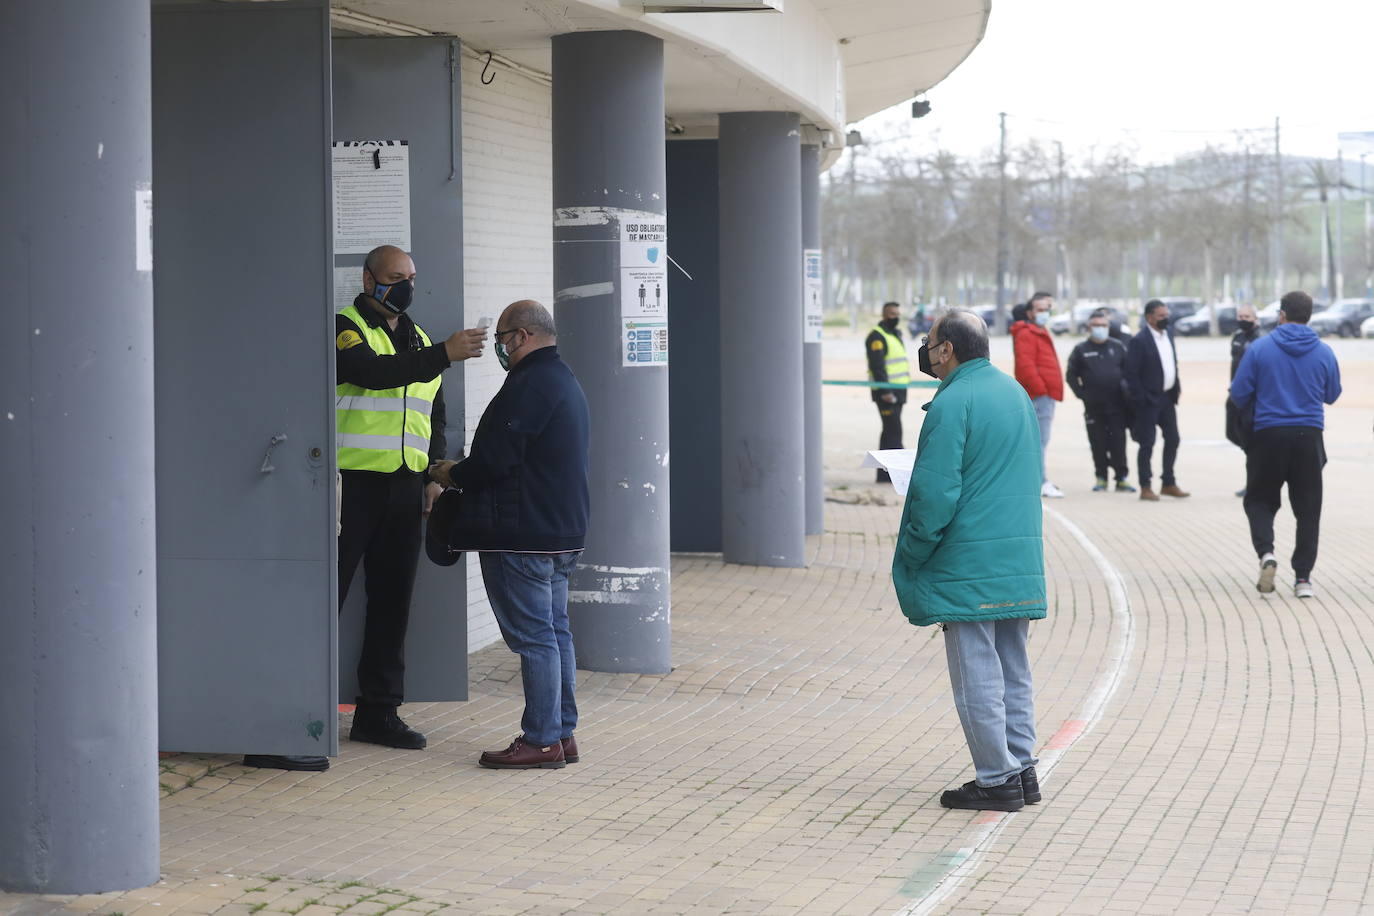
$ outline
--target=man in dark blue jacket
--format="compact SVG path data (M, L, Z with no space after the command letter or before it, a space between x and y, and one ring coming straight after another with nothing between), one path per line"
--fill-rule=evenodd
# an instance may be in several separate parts
M1313 597L1310 576L1317 557L1322 497L1322 471L1326 461L1323 437L1325 404L1334 404L1341 392L1339 368L1333 351L1307 325L1314 307L1310 295L1296 290L1281 298L1278 325L1270 335L1252 344L1242 358L1230 389L1230 397L1242 410L1254 404L1254 425L1247 452L1247 483L1244 504L1254 547L1260 559L1259 592L1273 592L1277 564L1274 554L1274 518L1281 505L1280 489L1287 483L1291 507L1296 520L1296 541L1291 560L1295 577L1294 594L1300 598Z
M507 769L559 768L580 758L573 734L577 721L574 650L567 612L568 581L585 544L589 512L589 413L585 395L575 376L558 355L553 318L539 302L524 299L508 306L497 323L494 350L509 375L479 421L469 456L460 462L438 462L430 474L441 483L462 490L462 503L449 539L453 549L479 551L484 583L505 643L520 656L525 705L521 734L504 750L483 752L481 766Z
M1127 352L1125 345L1111 337L1111 317L1107 308L1093 311L1088 321L1089 338L1075 346L1067 362L1066 380L1074 394L1084 402L1084 415L1096 476L1093 492L1105 492L1108 488L1108 469L1114 470L1116 492L1136 492L1128 480L1128 461L1126 453L1126 432L1128 409L1123 375Z

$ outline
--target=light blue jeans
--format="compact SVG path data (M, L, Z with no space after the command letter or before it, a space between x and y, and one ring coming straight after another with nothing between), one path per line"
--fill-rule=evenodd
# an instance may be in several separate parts
M1048 481L1045 460L1045 455L1051 436L1051 431L1057 402L1052 398L1046 395L1033 398L1032 401L1039 425L1042 450L1042 483Z
M984 787L998 786L1038 761L1034 755L1035 725L1031 674L1026 647L1028 619L1012 619L980 622L953 622L945 625L945 645L955 704L975 766L975 782Z
M581 551L557 554L481 552L480 561L484 584L506 646L519 655L525 707L521 725L527 743L544 748L572 735L578 717L575 695L576 663L567 610L568 578L581 555Z

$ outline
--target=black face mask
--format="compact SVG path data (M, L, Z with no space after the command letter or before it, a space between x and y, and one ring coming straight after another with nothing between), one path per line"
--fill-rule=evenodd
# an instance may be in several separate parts
M384 308L396 315L403 314L412 302L414 290L414 279L405 279L393 284L375 284L372 295Z
M1247 334L1255 329L1255 322L1248 320L1239 320L1237 323L1239 330Z
M924 343L919 348L917 352L919 371L933 378L939 378L934 370L930 361L928 344Z
M1160 319L1159 319L1156 330L1162 331L1166 329L1169 323L1169 318L1165 317Z
M897 329L899 322L899 318L885 318L880 322L880 326L891 333Z

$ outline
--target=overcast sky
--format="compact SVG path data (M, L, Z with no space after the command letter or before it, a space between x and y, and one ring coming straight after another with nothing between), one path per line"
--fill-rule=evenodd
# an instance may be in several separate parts
M1235 128L1264 128L1255 137L1271 145L1274 116L1280 116L1285 153L1335 156L1338 132L1374 130L1374 0L994 0L986 38L959 68L926 96L934 108L924 119L911 120L908 104L859 122L865 139L910 137L915 148L928 149L935 143L962 154L976 154L997 144L998 111L1008 112L1009 141L1061 140L1071 155L1094 145L1135 144L1142 158L1156 161L1210 142L1232 145ZM1374 148L1367 160L1374 186ZM883 143L884 152L907 142Z

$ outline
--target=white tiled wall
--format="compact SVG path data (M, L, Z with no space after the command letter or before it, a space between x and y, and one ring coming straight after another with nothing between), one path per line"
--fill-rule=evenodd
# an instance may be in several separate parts
M481 63L463 55L461 97L464 228L465 324L473 327L482 316L496 319L507 303L532 297L552 307L552 215L551 86L497 66L491 85L480 83ZM485 356L465 364L465 447L469 446L482 412L505 378L489 343ZM467 555L468 582L469 652L500 639L483 586L476 553Z

